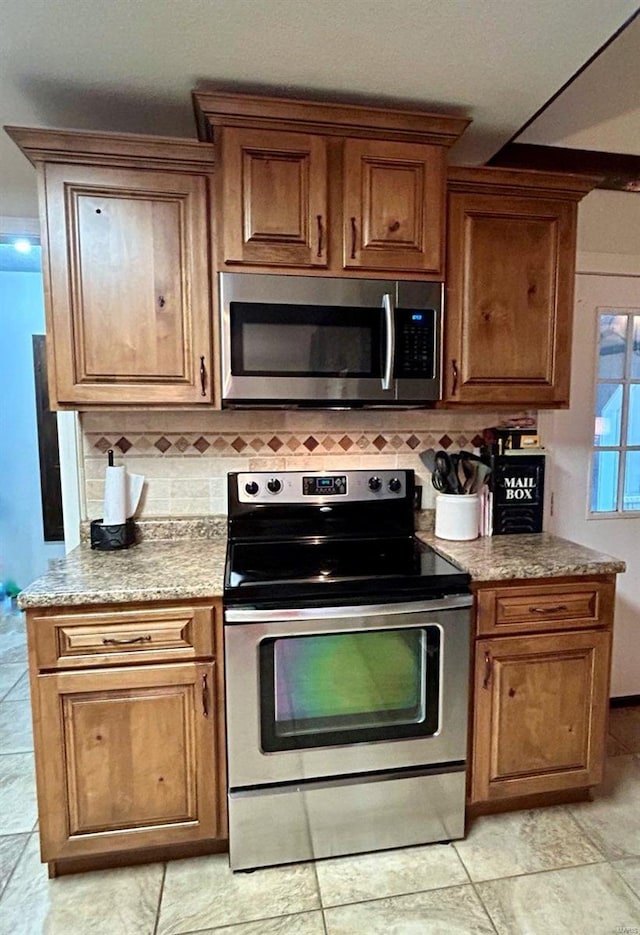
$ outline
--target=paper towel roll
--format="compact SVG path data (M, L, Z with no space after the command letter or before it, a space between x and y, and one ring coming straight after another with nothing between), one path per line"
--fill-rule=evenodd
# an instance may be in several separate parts
M126 522L127 490L126 467L122 466L108 466L105 470L105 486L103 520L104 525L119 525Z

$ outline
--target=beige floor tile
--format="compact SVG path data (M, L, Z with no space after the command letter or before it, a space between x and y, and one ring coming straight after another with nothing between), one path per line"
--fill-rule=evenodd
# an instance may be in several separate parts
M610 711L609 724L609 733L628 748L629 752L640 753L640 707L624 707L622 708L615 708Z
M380 898L397 896L467 883L468 877L452 845L435 844L422 847L413 847L342 858L318 861L316 867L322 903L326 907Z
M18 662L11 664L4 664L0 665L0 700L2 700L14 687L25 673L25 665Z
M612 862L612 865L632 889L640 898L640 858L627 858L619 861Z
M18 680L7 694L3 700L6 701L30 701L30 694L29 677L28 672L25 672L23 676Z
M0 894L1 894L15 866L29 836L28 834L0 835Z
M603 857L587 838L565 807L556 807L481 817L474 821L465 840L456 841L454 845L473 881L481 881L601 861Z
M476 884L476 888L500 935L596 935L610 935L626 926L635 930L640 923L640 902L608 863L552 871Z
M439 890L360 903L328 909L324 911L327 935L494 935L495 931L472 886L466 885Z
M21 617L17 617L5 618L0 633L0 665L20 664L26 669L27 659L26 633L24 622Z
M34 760L33 753L0 755L0 834L11 834L31 831L38 816L37 811Z
M204 930L200 929L192 935L326 935L321 910L300 914L283 916L272 919L265 919L254 922L244 923Z
M5 890L0 903L0 916L6 931L14 935L153 935L163 870L161 863L81 874L48 880L46 866L40 863L37 835L33 834Z
M631 856L640 856L640 758L629 755L607 759L604 784L594 792L594 801L570 806L570 811L591 840L608 859L616 859Z
M33 740L30 701L5 701L0 704L0 754L28 752L33 750Z
M271 918L275 916L298 913L321 908L315 872L312 862L284 867L259 870L252 873L231 873L227 854L206 857L170 862L167 867L159 918L158 935L176 935L197 930Z

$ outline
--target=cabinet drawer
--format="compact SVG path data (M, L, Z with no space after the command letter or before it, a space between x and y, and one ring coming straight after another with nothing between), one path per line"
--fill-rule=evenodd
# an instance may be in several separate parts
M479 589L477 595L477 635L488 635L571 629L589 627L607 626L611 623L614 597L614 584L603 580L539 585L512 586L501 588Z
M214 656L214 607L175 606L112 612L83 612L30 617L31 629L38 669L85 667L95 665L118 665L145 662L184 661Z

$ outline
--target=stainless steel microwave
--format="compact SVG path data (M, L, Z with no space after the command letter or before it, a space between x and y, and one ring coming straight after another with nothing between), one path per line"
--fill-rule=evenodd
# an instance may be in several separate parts
M442 283L274 275L220 273L222 396L224 407L289 406L329 407L369 406L419 406L441 398Z

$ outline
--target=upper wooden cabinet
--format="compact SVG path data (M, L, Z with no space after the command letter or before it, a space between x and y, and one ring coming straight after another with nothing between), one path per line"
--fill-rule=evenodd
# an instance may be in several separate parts
M449 168L448 179L447 298L445 332L445 401L449 403L567 406L569 399L571 336L575 257L577 202L596 184L592 178L510 170Z
M211 294L209 270L209 177L214 162L206 147L194 142L53 131L14 129L9 133L39 169L44 273L51 401L60 408L78 408L98 404L211 404L214 399L211 328Z
M407 278L442 279L444 274L444 213L446 152L467 125L467 119L416 112L216 93L195 93L202 138L213 138L220 153L221 193L218 264L221 268L254 266L267 270L275 267L327 275L395 275Z

